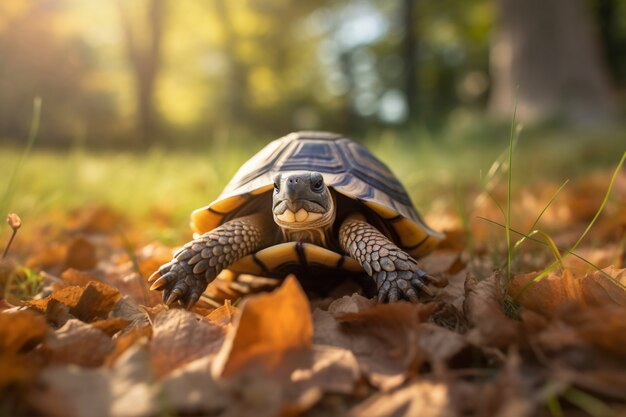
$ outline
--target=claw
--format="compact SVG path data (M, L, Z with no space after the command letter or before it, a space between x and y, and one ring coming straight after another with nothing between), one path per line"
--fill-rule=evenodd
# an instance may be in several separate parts
M174 302L181 297L184 291L181 287L176 287L167 298L165 301L165 304L170 305Z
M161 270L157 270L151 274L147 281L150 283L154 282L156 280L161 276L160 271Z
M430 275L425 275L424 278L430 282L433 285L439 288L442 288L448 285L448 280L444 277L434 277Z
M189 296L189 298L185 306L185 308L189 310L199 299L201 294L196 291L193 291Z
M157 290L161 289L167 285L172 281L174 280L175 276L173 273L169 272L159 278L151 285L150 290Z
M413 288L410 288L405 291L405 294L409 300L410 301L413 303L417 303L420 301L416 292Z
M417 288L431 297L435 296L431 289L427 287L421 278L415 278L411 281L413 285L413 286Z

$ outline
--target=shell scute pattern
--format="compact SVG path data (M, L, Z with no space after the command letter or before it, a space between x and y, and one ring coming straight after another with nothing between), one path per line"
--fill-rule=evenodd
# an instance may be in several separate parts
M340 194L364 204L374 211L395 232L397 243L412 255L420 256L429 251L444 237L426 225L414 207L404 187L387 166L361 145L349 139L337 134L323 132L297 132L273 141L260 151L241 167L216 201L210 205L197 210L192 215L192 225L198 233L203 233L232 218L235 211L253 196L271 189L274 176L278 173L305 171L316 171L321 173L329 186Z

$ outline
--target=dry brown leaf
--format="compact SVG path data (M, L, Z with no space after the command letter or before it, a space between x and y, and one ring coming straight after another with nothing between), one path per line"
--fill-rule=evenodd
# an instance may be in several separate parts
M44 245L44 247L34 253L28 254L30 255L25 263L28 268L48 270L48 269L60 266L64 264L67 252L67 245L59 242L55 242Z
M146 417L156 415L158 411L157 390L150 368L149 357L146 346L140 344L126 352L113 369L101 368L81 368L73 365L49 367L41 373L38 390L33 392L29 399L30 404L44 415L54 417L98 417L105 416L128 417Z
M337 317L341 332L348 335L350 340L350 348L357 358L362 370L368 377L371 383L383 389L389 389L404 381L409 374L418 371L424 358L419 346L419 326L422 321L426 320L433 310L434 305L420 304L416 305L403 302L389 304L379 304L367 310L356 313L347 313Z
M213 324L194 313L180 309L171 309L160 314L154 319L152 339L150 343L151 360L155 374L160 377L185 364L198 358L216 353L222 344L224 337L223 329Z
M33 358L26 355L9 352L0 352L0 394L11 387L17 387L32 386L35 381L40 366Z
M61 276L64 286L74 286L85 287L89 282L97 280L96 278L78 270L79 269L69 268L64 270Z
M111 319L99 320L91 323L92 326L102 331L110 337L112 337L119 332L128 326L130 322L126 320L119 318L109 318Z
M468 333L468 340L478 346L504 347L519 342L520 332L520 323L508 318L504 312L502 304L502 295L500 289L500 275L496 273L480 282L470 278L466 279L466 293L464 305L464 311L469 322L473 327Z
M623 365L612 369L588 369L580 370L569 367L565 368L558 364L551 369L552 376L557 380L562 382L567 386L575 386L592 392L593 393L622 401L626 401L626 370Z
M117 289L97 281L93 281L88 283L75 306L70 306L70 313L76 317L86 322L90 322L96 319L105 319L114 307L117 301L122 297Z
M448 363L456 356L468 348L468 343L465 338L459 334L439 326L429 323L424 323L420 325L420 332L419 345L423 353L426 360L435 365L443 363Z
M422 354L418 345L420 322L426 319L432 311L433 305L413 305L408 303L376 304L362 297L355 295L334 302L327 311L316 309L314 313L314 322L315 326L314 343L321 345L330 345L350 350L356 357L361 370L372 384L383 389L390 389L402 383L410 372L418 369L422 359Z
M76 306L84 290L84 288L76 286L71 286L54 292L50 295L42 299L23 302L25 306L30 307L42 313L46 312L48 307L48 303L53 299L69 307L73 307Z
M68 230L79 231L86 233L105 233L103 234L117 233L125 223L123 218L120 214L105 206L91 206L72 211L67 226Z
M118 337L114 338L115 346L112 352L106 357L105 364L109 367L113 365L124 352L135 344L145 341L147 342L152 336L152 327L148 325L141 327L133 327L125 333L116 335Z
M392 392L386 392L375 395L350 410L347 416L352 417L394 417L409 416L432 417L451 417L456 415L450 406L449 394L447 387L443 384L426 381L415 382L405 387L397 389Z
M607 277L604 273L597 271L587 273L583 276L576 276L571 270L566 270L551 274L545 278L528 286L526 290L522 293L527 284L538 274L532 273L514 276L508 287L509 294L522 306L550 317L557 315L560 309L565 308L570 304L577 304L582 307L614 305L622 308L626 307L626 292L623 287ZM603 271L619 281L626 281L626 270L610 267Z
M115 305L110 315L113 317L121 318L129 322L127 330L129 330L135 327L144 327L150 325L150 320L145 308L137 304L135 300L126 295L124 295Z
M241 306L241 313L236 320L236 325L229 333L215 362L213 370L215 375L230 376L245 368L255 368L267 373L271 373L276 369L287 352L310 348L312 341L313 327L308 299L294 276L289 276L278 289L271 293L257 295L248 297Z
M0 353L16 353L25 352L30 350L43 341L49 330L44 317L38 314L28 311L20 311L16 312L4 312L0 313Z
M376 301L372 299L364 297L358 294L354 294L350 296L345 296L332 302L328 308L328 312L334 316L338 316L347 313L356 313L367 310L377 305Z
M212 359L207 356L193 361L174 371L162 380L162 394L168 409L178 414L191 415L222 415L228 407L233 407L234 399L229 397L230 393L225 387L211 376L210 367Z
M292 373L290 379L291 383L288 389L301 395L311 389L318 389L325 393L332 393L351 394L354 390L354 386L360 375L358 363L352 352L346 349L324 345L313 345L310 355L310 367L306 367L295 369Z
M91 325L82 322L76 319L70 319L59 329L44 342L42 349L49 361L54 364L76 364L82 366L91 367L100 366L104 361L106 357L114 348L114 343L107 334Z
M86 237L78 235L74 237L70 242L67 248L66 256L64 264L64 269L71 268L82 270L86 270L93 269L97 263L96 248Z
M207 319L211 322L221 327L226 328L232 326L234 322L236 315L240 313L239 308L232 306L228 300L227 300L225 304L216 309L212 311L207 315Z
M592 345L594 345L621 357L626 359L626 317L624 308L613 305L607 305L603 307L595 307L578 308L573 306L570 308L562 310L559 316L560 320L568 324L577 335L581 339Z

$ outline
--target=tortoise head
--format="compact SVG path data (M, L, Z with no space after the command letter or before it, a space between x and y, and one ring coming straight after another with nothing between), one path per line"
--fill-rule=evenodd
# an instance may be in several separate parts
M274 220L282 229L297 229L301 230L312 229L322 229L331 225L335 218L335 205L329 189L324 182L323 176L317 172L300 172L302 173L277 174L274 179L273 207L272 207Z

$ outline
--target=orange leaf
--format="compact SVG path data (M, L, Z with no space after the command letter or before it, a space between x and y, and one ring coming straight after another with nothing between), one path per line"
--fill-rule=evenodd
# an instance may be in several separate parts
M558 313L560 309L564 308L569 304L576 304L588 307L592 306L599 307L607 305L615 305L621 307L626 307L626 291L599 271L590 272L581 277L577 276L571 271L567 269L560 272L556 272L541 280L532 284L520 295L522 290L538 273L532 273L514 276L508 287L509 294L518 301L521 306L551 317ZM618 270L612 267L604 270L608 274L618 279L626 279L626 269Z
M246 368L252 367L269 374L278 367L282 359L288 352L309 348L312 342L313 327L308 299L296 279L291 274L285 280L281 287L271 293L264 294L248 297L241 306L241 314L236 321L236 327L229 332L220 352L213 365L213 372L217 375L230 376Z
M29 311L21 311L12 313L4 312L0 314L0 353L4 352L13 353L23 352L32 349L43 340L48 331L48 327L43 316Z
M76 236L70 243L67 249L65 264L65 268L74 268L80 270L86 270L94 268L97 263L96 249L94 245L85 238L81 236Z

